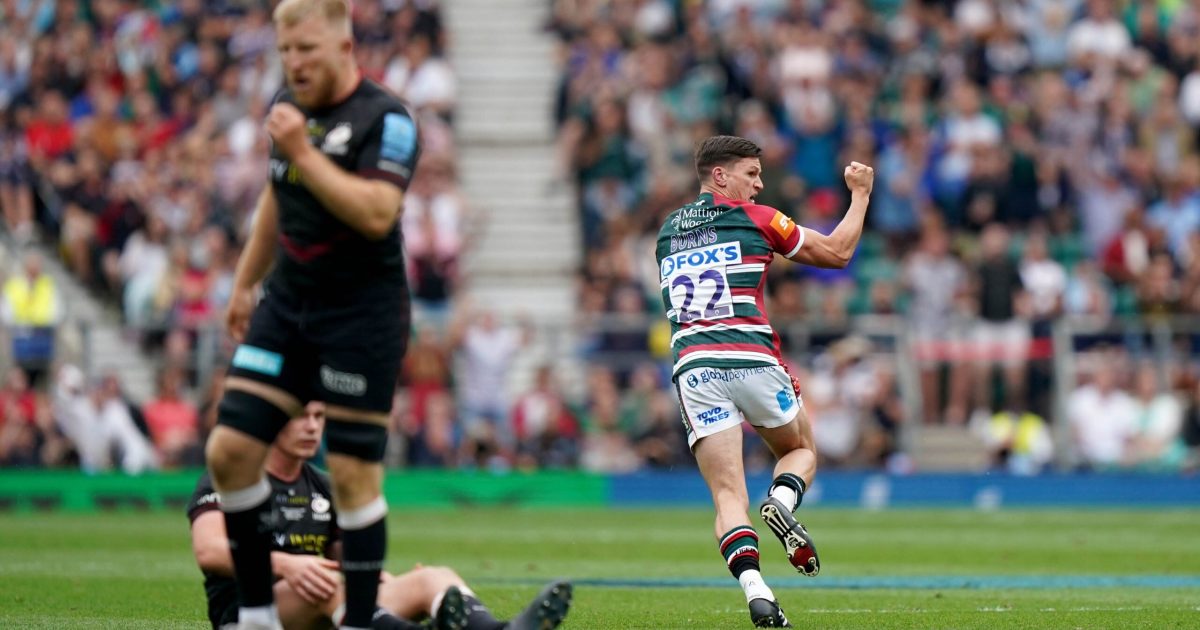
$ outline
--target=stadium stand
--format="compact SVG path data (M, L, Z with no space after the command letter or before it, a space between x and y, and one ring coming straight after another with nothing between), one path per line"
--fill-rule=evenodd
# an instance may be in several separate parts
M408 198L403 225L418 316L395 411L389 466L572 468L613 471L690 466L669 381L669 354L650 246L662 216L696 194L690 156L696 140L714 133L742 134L763 146L766 190L759 199L814 229L829 230L846 204L839 166L852 159L873 164L878 177L863 241L849 269L829 272L776 263L769 281L769 307L814 415L825 466L910 469L1177 468L1194 464L1197 368L1192 362L1200 311L1200 9L1192 2L1111 2L1095 0L494 0L361 0L354 3L361 66L420 110L425 154ZM1 2L0 8L0 179L6 278L20 295L25 250L41 250L66 314L50 337L4 320L0 406L0 465L167 468L197 464L230 347L218 325L253 198L263 183L266 145L259 122L280 82L266 2ZM94 455L72 428L80 412L106 416L110 439L136 445L124 415L156 452L124 462ZM1093 431L1089 406L1106 408L1117 455L1081 437ZM496 392L491 409L478 405L477 389ZM750 451L748 468L765 466L766 453ZM1180 454L1185 433L1193 442L1192 462ZM1053 445L1048 460L1038 443L1047 432ZM6 317L40 309L7 307ZM1100 366L1129 365L1108 376Z
M604 314L632 319L636 311L652 321L660 308L657 276L642 265L662 216L696 194L688 156L695 140L717 132L747 136L764 147L765 190L757 201L779 207L805 226L828 231L847 201L837 170L851 159L876 165L878 179L868 220L871 228L849 270L830 272L778 263L770 285L774 322L798 321L799 336L784 341L803 372L827 360L827 344L882 313L898 317L912 345L902 356L923 365L908 415L935 424L984 426L995 411L1023 412L1055 418L1050 329L1065 316L1101 323L1123 316L1159 317L1197 313L1195 244L1200 242L1200 162L1197 158L1197 8L1191 3L1072 1L989 2L985 0L936 1L600 2L558 0L549 26L563 41L563 70L557 109L561 160L576 185L587 261L581 276L581 301ZM815 431L835 447L825 453L853 452L860 443L827 414L817 413ZM1181 394L1195 367L1179 359L1161 365L1157 387ZM623 338L615 347L601 342L596 350L638 351L642 361L659 360L653 340ZM1109 337L1136 359L1153 351L1116 336ZM854 422L877 431L878 417L859 411ZM980 444L950 437L955 448L979 450ZM885 369L875 377L878 388L896 382ZM1131 416L1118 421L1131 434L1142 430Z

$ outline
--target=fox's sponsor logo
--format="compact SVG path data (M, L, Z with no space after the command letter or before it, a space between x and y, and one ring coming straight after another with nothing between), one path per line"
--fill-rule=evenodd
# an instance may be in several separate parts
M665 278L675 274L692 270L699 271L705 269L741 263L742 259L740 243L735 241L717 244L676 253L666 257L662 260L660 271L661 277Z

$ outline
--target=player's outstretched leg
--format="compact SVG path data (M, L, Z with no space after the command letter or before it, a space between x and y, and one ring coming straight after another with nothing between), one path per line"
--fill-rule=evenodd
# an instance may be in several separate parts
M511 619L506 626L506 630L552 630L560 625L567 615L572 600L573 592L573 585L566 581L555 581L545 586L523 611Z
M760 514L767 525L782 543L790 563L801 573L810 577L816 576L821 568L816 549L812 539L802 524L795 519L793 512L802 499L806 484L801 478L790 473L784 473L776 477L768 497L760 506Z

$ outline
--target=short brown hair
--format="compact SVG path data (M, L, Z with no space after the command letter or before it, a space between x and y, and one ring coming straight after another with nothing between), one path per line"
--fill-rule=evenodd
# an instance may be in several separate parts
M274 9L273 20L279 25L292 26L314 14L319 15L331 24L345 29L347 34L351 34L350 9L347 0L284 0Z
M705 181L713 167L727 165L742 158L759 158L762 154L762 149L752 141L736 136L720 135L709 137L702 142L695 153L695 162L698 175L701 181Z

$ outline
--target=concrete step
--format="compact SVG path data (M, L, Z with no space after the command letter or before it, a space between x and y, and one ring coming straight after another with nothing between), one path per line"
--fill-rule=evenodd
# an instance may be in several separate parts
M504 249L485 241L467 261L468 268L486 269L495 275L519 274L527 271L556 272L565 275L572 275L578 266L580 257L569 248L563 246L540 249L531 249L527 247Z
M463 121L459 126L459 137L472 142L501 144L510 142L535 141L548 141L554 138L551 122L548 120L544 122L532 121L521 123L506 124L486 121Z
M491 58L483 58L469 62L470 71L456 71L457 79L460 85L473 85L477 82L484 82L504 79L538 85L555 84L560 80L561 72L551 64L543 63L530 64L526 63L518 64L508 60Z
M507 13L514 13L529 16L533 14L539 17L546 14L550 4L542 0L453 0L455 1L442 3L443 9L451 20L456 16L492 16Z
M574 313L576 302L573 286L551 286L538 289L525 288L517 289L495 285L481 285L466 288L473 305L481 306L485 305L506 316L527 316L539 320L559 321Z
M536 93L553 91L552 85L548 84L527 89L499 87L492 91L482 86L460 91L458 111L456 118L456 128L459 121L472 119L481 114L492 119L498 119L504 122L521 122L525 119L531 120L551 117L553 104Z
M574 236L574 225L566 222L549 223L537 221L533 222L524 222L500 220L490 222L480 234L481 238L493 239L501 243L511 243L517 245L545 248L557 244L565 244L573 247L577 243L563 243L564 239Z
M912 455L915 467L922 471L946 471L985 470L988 464L988 451L985 445L965 427L947 426L923 426L916 429Z
M548 149L552 148L543 144L527 144L502 147L498 147L482 145L471 145L461 148L458 165L464 170L479 166L485 167L483 175L490 172L490 167L499 162L514 168L545 170L557 164L558 159L555 153Z
M483 180L472 177L463 182L461 190L474 205L494 212L498 210L506 212L510 210L517 213L530 208L534 208L548 212L566 214L567 208L579 213L572 198L557 194L552 188L549 178L523 177L518 175L509 177L510 181L506 182L503 178L490 178Z

